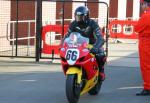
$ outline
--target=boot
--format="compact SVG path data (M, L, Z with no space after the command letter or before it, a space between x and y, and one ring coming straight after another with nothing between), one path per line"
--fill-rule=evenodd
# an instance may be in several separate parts
M96 55L96 57L99 69L99 73L102 79L103 82L105 79L104 67L106 60L106 55L105 57L104 52L102 56L101 54Z
M106 80L105 79L104 66L102 67L101 65L99 68L99 73L102 81Z

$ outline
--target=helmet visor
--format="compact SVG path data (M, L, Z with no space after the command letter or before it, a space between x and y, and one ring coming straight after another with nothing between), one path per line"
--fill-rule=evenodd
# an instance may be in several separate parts
M75 15L75 19L77 22L84 21L84 15Z

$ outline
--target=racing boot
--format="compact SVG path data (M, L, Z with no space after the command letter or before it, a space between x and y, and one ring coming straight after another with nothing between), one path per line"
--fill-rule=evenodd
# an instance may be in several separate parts
M105 79L104 66L99 66L99 73L102 81L106 80Z
M99 73L102 79L103 82L105 80L105 76L104 67L106 61L106 57L103 57L103 59L102 57L100 61L99 59L98 65L99 69Z
M103 51L101 51L96 55L96 59L98 64L99 69L99 73L102 79L103 82L105 79L104 66L106 61L106 57Z

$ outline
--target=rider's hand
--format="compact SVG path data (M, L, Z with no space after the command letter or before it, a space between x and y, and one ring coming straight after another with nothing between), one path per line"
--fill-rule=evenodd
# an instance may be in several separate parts
M94 54L98 54L99 50L100 49L94 47L89 51Z

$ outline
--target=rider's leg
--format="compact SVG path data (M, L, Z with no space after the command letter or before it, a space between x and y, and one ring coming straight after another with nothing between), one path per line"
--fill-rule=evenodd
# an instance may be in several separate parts
M100 74L102 78L103 81L105 79L104 66L106 61L106 57L104 53L105 52L101 52L96 55L96 59L98 63Z

